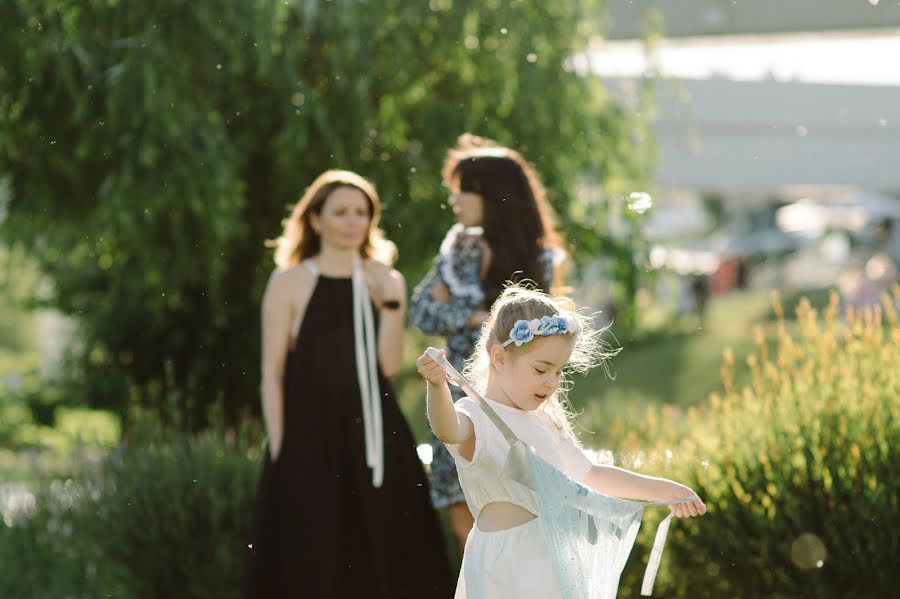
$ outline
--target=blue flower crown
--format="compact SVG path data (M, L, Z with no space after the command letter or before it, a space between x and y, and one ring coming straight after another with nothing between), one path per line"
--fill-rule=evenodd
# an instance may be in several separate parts
M556 334L578 334L582 331L580 325L576 319L570 316L553 315L530 320L518 320L510 331L509 338L502 344L503 348L513 343L518 347L528 343L537 336L548 336Z

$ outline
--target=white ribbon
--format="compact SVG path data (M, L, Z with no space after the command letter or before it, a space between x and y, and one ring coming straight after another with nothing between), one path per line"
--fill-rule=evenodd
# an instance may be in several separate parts
M655 580L660 564L663 549L671 521L675 513L671 512L659 525L643 580L641 591L641 596L651 596Z
M355 352L357 372L362 408L365 443L366 463L373 470L372 477L373 486L377 488L382 485L384 472L383 439L383 425L381 405L381 395L378 378L378 370L376 356L376 337L371 303L362 267L361 259L356 257L352 278L353 296L353 317L355 337Z
M376 355L376 335L370 297L363 272L361 260L357 257L355 261L352 277L353 305L356 368L362 408L366 460L367 466L373 469L372 481L375 488L382 486L384 471L382 406ZM293 338L298 336L303 316L299 314L292 327ZM315 263L306 259L303 264L318 278L319 270Z

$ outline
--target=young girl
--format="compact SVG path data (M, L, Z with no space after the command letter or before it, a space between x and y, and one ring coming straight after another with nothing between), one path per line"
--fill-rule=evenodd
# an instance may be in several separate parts
M417 456L412 435L397 403L389 380L402 362L405 288L402 276L388 265L392 246L378 230L380 203L373 185L355 173L333 170L319 175L293 210L277 243L276 264L262 302L262 402L268 442L259 489L258 516L243 597L257 599L307 597L439 598L448 596L453 583L437 516L430 505L425 474Z
M533 447L537 455L571 478L604 494L616 497L652 501L695 498L670 507L677 517L691 517L705 514L705 506L690 488L669 480L645 476L612 466L595 466L583 452L573 434L564 403L566 373L571 370L584 372L607 356L589 319L545 294L518 286L508 287L496 301L482 329L475 353L465 369L468 378L520 440ZM466 544L456 597L474 599L505 597L546 599L562 597L538 513L536 493L501 474L510 446L476 401L468 397L453 403L446 380L446 371L425 353L417 361L417 369L427 381L427 411L434 434L447 445L456 462L463 491L476 522Z
M442 172L444 184L451 192L448 202L458 220L443 240L433 267L416 287L410 305L410 322L426 334L446 336L447 359L458 371L472 354L488 309L500 294L506 281L516 276L534 281L538 287L549 291L561 278L560 266L565 260L562 237L556 232L544 190L532 166L517 152L486 138L464 133L447 155ZM458 480L454 461L444 445L432 436L431 495L434 507L448 510L453 531L462 549L474 522Z

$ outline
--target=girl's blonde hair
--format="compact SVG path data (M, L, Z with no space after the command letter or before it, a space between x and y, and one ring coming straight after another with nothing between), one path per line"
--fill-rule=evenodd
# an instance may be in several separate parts
M318 176L292 210L290 216L282 221L284 229L281 236L267 244L275 249L274 259L278 267L284 269L299 264L302 260L317 255L321 248L321 239L312 227L310 213L320 214L325 203L332 193L339 188L347 187L359 190L368 200L370 221L368 237L359 250L362 257L376 259L390 266L396 257L396 246L385 238L378 226L381 213L381 204L377 193L372 183L356 173L343 170L329 170Z
M577 323L573 351L563 370L562 378L554 395L543 403L540 407L561 430L574 437L572 430L573 415L568 400L568 393L572 386L571 372L583 374L617 354L619 350L613 348L601 338L607 327L598 329L594 326L593 317L577 310L570 299L562 297L552 297L541 291L535 289L527 281L507 286L493 305L489 315L483 324L474 352L465 365L464 374L480 393L485 393L491 366L490 350L496 343L501 345L510 337L510 333L517 321L539 319L545 316L568 316ZM534 349L525 344L521 347L511 344L504 349L513 354L523 354Z

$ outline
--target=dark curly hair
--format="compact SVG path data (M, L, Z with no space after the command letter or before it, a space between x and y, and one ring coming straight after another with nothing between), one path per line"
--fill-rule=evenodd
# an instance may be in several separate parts
M547 280L538 256L545 249L562 248L562 238L554 229L554 223L544 188L530 164L515 150L502 146L490 139L466 133L458 138L456 147L448 151L442 171L443 182L450 190L480 194L483 199L483 239L491 249L491 260L482 283L487 308L491 305L501 293L507 281L532 280L539 288L549 292L559 281Z

